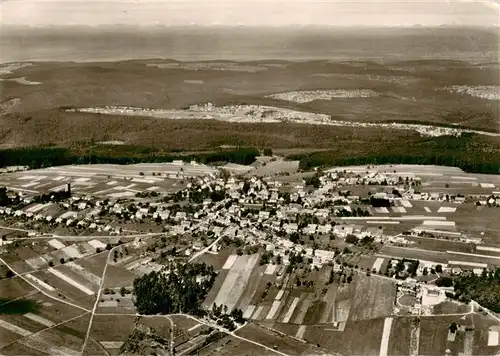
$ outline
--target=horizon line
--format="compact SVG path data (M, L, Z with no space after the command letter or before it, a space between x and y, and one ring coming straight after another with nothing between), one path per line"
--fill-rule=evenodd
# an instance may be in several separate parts
M301 24L276 25L272 26L268 25L236 24L181 24L177 25L157 24L146 25L118 23L119 24L105 24L95 25L75 24L53 25L46 25L36 24L32 25L22 24L3 24L1 29L10 28L26 28L30 29L53 28L84 28L88 29L109 28L129 28L152 29L185 28L234 28L263 29L298 28L320 28L343 29L397 29L401 28L410 29L428 29L451 28L466 28L477 29L500 28L500 24L480 25L448 24L434 25L421 25L417 24L411 25L407 25L403 24L399 25L353 25Z

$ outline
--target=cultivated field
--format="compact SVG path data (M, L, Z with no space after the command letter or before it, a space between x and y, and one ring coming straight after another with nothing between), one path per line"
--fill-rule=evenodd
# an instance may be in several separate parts
M360 278L357 282L354 301L352 307L351 319L356 320L373 319L392 315L391 314L396 294L396 287L392 281L384 279L368 277L364 275L360 275Z

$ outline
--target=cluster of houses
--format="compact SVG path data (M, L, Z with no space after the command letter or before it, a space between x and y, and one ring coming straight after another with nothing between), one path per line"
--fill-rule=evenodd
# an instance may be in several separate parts
M478 205L492 207L500 207L500 192L493 192L496 193L492 195L478 201Z
M38 204L25 200L24 207L16 210L9 207L0 207L0 214L28 220L43 221L51 225L63 225L112 234L122 234L121 222L128 221L164 225L164 230L179 234L198 232L210 233L215 239L224 236L242 238L246 243L264 245L276 255L281 255L285 264L290 251L302 252L312 262L311 266L319 266L332 260L334 256L334 251L319 250L308 247L291 238L291 235L302 236L333 235L337 238L355 237L359 239L371 237L378 242L392 237L384 236L384 230L380 227L353 224L346 220L339 221L338 217L361 212L366 216L371 214L365 198L354 195L349 190L341 190L356 185L389 185L393 191L375 193L370 196L403 206L411 200L450 200L441 194L415 192L421 182L418 178L372 172L350 173L339 171L332 171L317 174L314 188L305 184L312 182L307 180L286 186L277 178L255 176L245 179L236 176L210 173L204 176L191 177L185 189L168 197L102 199L88 196L73 196L63 201ZM458 204L466 198L458 196L453 198Z

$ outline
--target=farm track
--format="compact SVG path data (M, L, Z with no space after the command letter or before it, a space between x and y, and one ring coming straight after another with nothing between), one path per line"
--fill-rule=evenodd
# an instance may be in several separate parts
M2 345L0 345L0 349L7 347L10 345L25 339L27 339L41 333L55 328L60 326L77 319L89 313L90 311L89 312L85 312L74 317L58 323L51 326L32 333L26 336L24 336L9 343Z
M109 265L110 258L112 253L115 249L126 245L131 243L130 241L129 243L116 246L109 250L107 256L105 265L101 276L101 280L94 305L92 310L86 335L80 354L83 355L90 335L94 318L96 314L97 308L99 304L105 280L106 272ZM147 234L150 235L152 234Z

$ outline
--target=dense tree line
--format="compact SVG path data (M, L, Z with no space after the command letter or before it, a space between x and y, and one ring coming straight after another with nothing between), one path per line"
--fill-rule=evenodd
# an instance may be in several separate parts
M30 147L28 148L21 148L0 150L0 167L13 166L28 166L31 168L38 168L72 164L74 160L70 150L65 148L35 147Z
M33 202L38 203L56 202L65 200L71 197L71 194L69 190L65 190L63 191L59 191L51 192L43 194L36 196L33 198Z
M346 210L348 209L343 208L336 210L335 215L338 217L350 217L354 216L365 217L370 216L370 212L359 207L352 209L352 211Z
M304 179L307 186L312 186L317 189L318 188L320 187L321 183L321 182L318 175L316 174L310 177L307 177Z
M10 197L7 193L7 188L5 187L0 187L0 206L5 207L11 207L16 206L21 203L22 200L20 196L16 193L14 197Z
M497 313L500 313L500 267L494 271L483 271L482 275L479 276L469 272L463 273L454 279L454 297L463 302L467 303L472 299L481 305Z
M413 164L432 165L455 166L471 173L479 173L496 174L500 173L500 153L496 142L485 141L484 136L466 133L459 137L449 136L444 136L433 138L421 138L414 142L401 142L401 145L388 145L384 144L368 146L354 143L334 150L288 156L289 159L298 160L300 169L309 170L315 167L384 164Z
M370 205L373 207L387 207L387 208L391 206L391 201L387 200L389 199L380 198L376 198L372 196L371 198L370 196Z
M210 199L214 202L218 202L224 199L225 197L225 191L223 190L218 191L214 190L211 191L208 187L205 188L200 190L194 189L190 190L189 193L189 201L193 203L198 203L198 204L202 203L206 199ZM181 199L177 201L181 201L183 199Z
M183 313L197 315L201 313L201 304L214 282L216 275L212 266L208 266L203 263L188 264L176 263L172 263L167 272L159 271L161 272L154 271L135 279L133 284L134 288L135 303L138 313L143 314L156 314Z
M166 153L157 153L148 148L134 147L129 147L125 150L120 145L112 148L104 149L95 149L90 148L81 150L72 150L67 148L49 147L34 147L0 150L0 167L13 166L28 166L33 169L54 166L77 164L102 164L106 163L113 164L154 163L169 162L176 160L190 161L193 160L206 164L220 162L228 162L247 165L253 163L259 154L258 150L254 148L240 148L232 150L223 150L216 152L182 155L178 155Z

